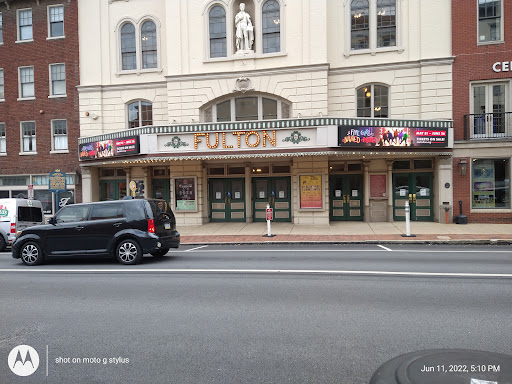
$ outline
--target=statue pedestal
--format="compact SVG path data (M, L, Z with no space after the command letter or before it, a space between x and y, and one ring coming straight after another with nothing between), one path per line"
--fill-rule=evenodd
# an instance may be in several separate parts
M254 50L239 50L234 54L237 56L250 56L254 55Z

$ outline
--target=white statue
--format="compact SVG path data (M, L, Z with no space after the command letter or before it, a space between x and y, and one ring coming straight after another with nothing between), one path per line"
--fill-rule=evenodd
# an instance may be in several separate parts
M243 50L251 50L254 41L254 37L253 26L249 14L245 12L245 4L241 2L240 7L240 12L237 13L235 17L236 35L236 42L237 52Z

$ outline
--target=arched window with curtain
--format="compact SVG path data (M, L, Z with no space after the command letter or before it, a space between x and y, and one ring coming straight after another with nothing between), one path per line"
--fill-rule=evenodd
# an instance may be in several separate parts
M156 26L153 21L147 21L142 24L141 31L141 37L142 59L142 69L153 68L157 68L157 47Z
M152 113L152 103L143 100L139 100L128 104L128 128L134 128L151 125L153 124Z
M396 46L396 0L377 0L377 48L383 47Z
M121 31L121 48L122 66L122 70L131 70L136 69L136 47L135 28L132 23L127 23L122 26Z
M280 4L275 0L268 0L263 4L262 13L262 23L263 45L263 53L267 53L278 52L280 51Z
M226 13L224 8L218 5L216 5L210 10L209 15L209 27L210 49L210 58L222 57L227 57L226 20Z
M365 49L369 49L369 0L352 0L351 5L351 49L354 50Z
M389 117L389 102L388 98L389 90L388 86L381 85L367 84L357 89L357 117L366 117L385 118Z

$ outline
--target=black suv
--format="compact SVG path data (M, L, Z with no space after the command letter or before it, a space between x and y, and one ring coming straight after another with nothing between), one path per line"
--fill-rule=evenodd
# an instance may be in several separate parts
M178 248L180 243L180 235L176 228L175 218L166 200L150 199L128 199L124 200L76 204L63 207L49 220L49 224L24 229L14 243L12 250L12 258L21 258L25 265L39 265L48 257L53 257L77 255L84 256L115 256L121 264L136 264L141 262L144 253L149 253L156 257L162 257L172 248Z

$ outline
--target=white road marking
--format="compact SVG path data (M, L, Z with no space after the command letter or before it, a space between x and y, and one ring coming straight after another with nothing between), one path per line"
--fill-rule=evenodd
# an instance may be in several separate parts
M391 252L399 252L403 253L407 252L418 253L507 253L512 254L512 249L508 250L498 250L494 251L490 250L413 250L405 250L395 249ZM382 252L381 250L377 249L272 249L271 252ZM199 252L204 253L223 252L221 253L236 252L238 253L243 252L263 252L268 250L265 247L260 249L211 249L200 251ZM176 251L170 250L171 254L176 253L188 252L192 250L202 248L202 247L195 248L183 251ZM217 244L208 244L212 246ZM222 243L217 245L223 245Z
M199 249L207 247L209 245L205 245L201 246L193 248L183 251L184 252L190 252L190 251Z
M483 278L512 278L512 274L494 273L452 273L430 272L407 272L385 271L347 270L276 270L254 269L146 269L81 269L40 269L32 267L24 268L0 269L0 272L44 273L103 273L110 274L117 273L121 274L152 273L210 273L214 274L218 273L229 274L300 274L323 275L360 275L383 276L406 276L429 277L460 277Z
M391 249L386 247L382 245L379 245L377 246L387 251L393 251Z

